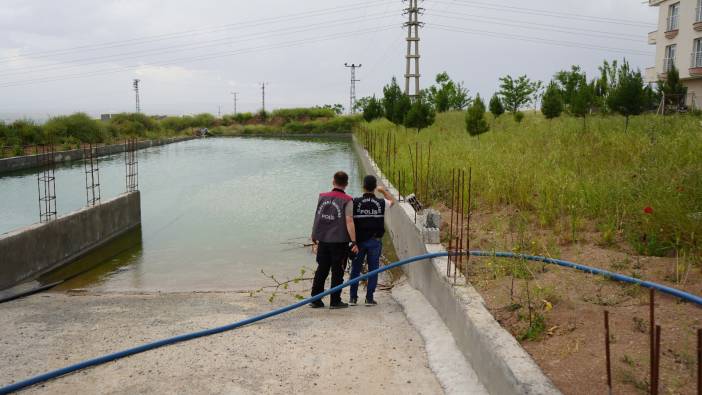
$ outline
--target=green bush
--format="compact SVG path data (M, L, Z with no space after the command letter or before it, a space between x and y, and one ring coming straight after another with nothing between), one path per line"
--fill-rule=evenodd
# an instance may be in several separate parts
M489 126L485 118L485 106L482 100L478 94L472 104L468 109L466 113L466 129L471 136L478 136L489 131Z
M133 136L140 137L146 137L148 132L157 132L160 130L161 126L158 121L150 117L140 113L122 113L113 116L109 122L109 129L113 137Z
M360 122L361 118L360 116L344 116L342 117L338 117L327 120L318 120L306 122L298 122L296 121L290 122L284 126L284 132L289 133L323 134L326 133L352 133L354 126Z
M297 121L312 120L320 118L334 118L337 114L333 108L292 108L288 109L282 109L274 110L271 115L275 118L282 118L289 122L290 121Z
M160 120L160 123L163 128L167 130L172 130L178 132L182 131L191 127L193 127L193 118L190 116L185 116L179 117L175 116L171 116Z
M44 133L56 143L64 143L68 142L72 144L80 142L85 142L96 143L105 141L106 137L104 126L98 121L83 113L76 113L71 115L54 117L50 119L44 126Z
M211 114L207 113L196 114L192 119L192 126L195 127L206 128L210 128L214 126L216 121L215 117Z
M22 119L15 121L9 125L9 141L18 145L23 145L40 144L44 142L44 137L42 127L38 125L31 120Z

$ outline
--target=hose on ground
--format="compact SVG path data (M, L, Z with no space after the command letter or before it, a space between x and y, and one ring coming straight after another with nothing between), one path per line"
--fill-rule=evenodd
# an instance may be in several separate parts
M459 253L437 252L404 259L370 272L332 288L322 293L290 305L231 324L181 335L156 341L84 361L26 379L0 388L0 395L8 394L30 386L44 382L84 369L96 366L154 349L198 338L233 330L272 317L285 313L321 299L328 295L380 273L415 262L429 260L435 258L460 255ZM603 275L618 281L635 284L645 287L650 288L678 297L683 300L694 303L702 307L702 298L679 290L655 283L640 280L626 276L566 261L537 256L524 255L505 252L494 252L470 251L471 256L510 258L536 261L568 267L589 273Z

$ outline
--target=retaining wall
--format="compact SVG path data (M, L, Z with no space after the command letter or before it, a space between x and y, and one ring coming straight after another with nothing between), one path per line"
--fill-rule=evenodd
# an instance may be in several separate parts
M0 159L0 174L37 167L43 157L51 154L40 154L38 155L31 155ZM54 160L57 164L63 162L68 162L83 159L84 153L82 149L74 149L76 150L59 151L54 153ZM176 138L153 140L138 141L137 149L141 149L189 140L197 137L188 136ZM115 144L97 147L96 150L98 156L105 156L124 152L125 144Z
M0 291L72 262L81 256L109 242L115 238L140 225L141 221L140 202L140 195L138 191L119 196L94 207L88 207L60 217L53 221L33 225L0 235Z
M472 365L480 380L491 394L560 394L560 392L510 333L503 329L488 310L482 296L460 276L456 287L446 275L448 261L446 257L410 264L403 268L409 282L413 287L420 291L437 311L451 332L459 348ZM425 244L422 229L415 224L415 212L409 204L401 203L386 212L385 223L398 255L402 259L427 253L446 251L441 244ZM388 189L393 195L398 196L398 192L385 178L365 150L359 145L354 137L353 144L365 172L376 176Z

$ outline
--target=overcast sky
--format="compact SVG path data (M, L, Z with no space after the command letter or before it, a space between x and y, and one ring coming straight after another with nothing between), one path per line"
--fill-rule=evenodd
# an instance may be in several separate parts
M363 63L358 72L358 97L379 93L392 76L403 76L406 31L401 28L404 19L401 0L304 0L213 1L207 0L3 0L0 4L0 119L11 119L24 116L41 120L53 115L82 111L94 115L134 110L133 78L140 78L142 110L150 114L186 114L202 112L233 112L232 90L239 92L238 111L256 111L261 108L260 82L267 82L266 108L305 106L349 102L349 71L343 63ZM421 44L422 88L432 83L436 73L446 70L455 80L463 81L472 93L488 97L496 90L499 76L525 74L534 79L548 81L555 72L578 63L593 76L602 60L627 58L634 66L643 69L652 65L654 47L646 45L646 33L655 29L657 10L638 0L425 0Z

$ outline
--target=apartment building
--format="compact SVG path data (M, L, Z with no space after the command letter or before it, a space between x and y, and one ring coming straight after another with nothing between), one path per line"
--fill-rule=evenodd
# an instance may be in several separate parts
M698 107L702 102L702 0L649 0L649 6L659 7L658 29L648 34L648 43L656 46L656 61L655 66L646 69L646 78L649 83L664 79L666 73L673 65L679 70L680 78L684 85L688 87L688 94L686 100L688 106Z

